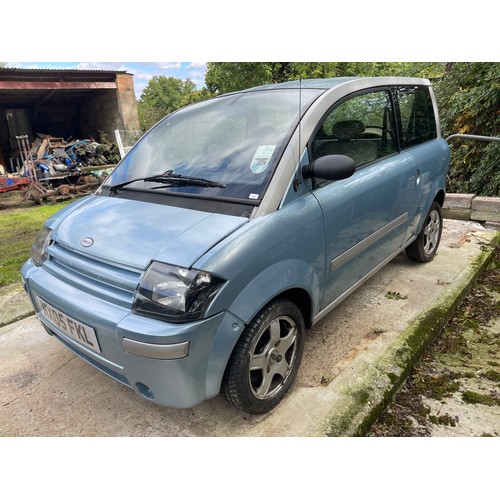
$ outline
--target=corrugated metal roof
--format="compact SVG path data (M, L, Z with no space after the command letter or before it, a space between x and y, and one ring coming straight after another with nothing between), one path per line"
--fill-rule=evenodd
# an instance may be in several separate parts
M0 79L5 80L17 80L22 79L26 80L37 79L53 79L55 78L65 80L65 79L76 80L98 80L102 79L106 81L113 79L116 74L127 74L127 71L121 70L85 69L55 69L11 68L0 68Z
M59 73L64 72L90 73L126 73L126 70L117 70L95 69L88 69L66 68L23 68L9 67L0 68L1 72L24 72L28 73L49 72Z

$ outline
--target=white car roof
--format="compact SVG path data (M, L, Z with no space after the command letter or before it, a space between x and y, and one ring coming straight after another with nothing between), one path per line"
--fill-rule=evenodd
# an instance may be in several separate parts
M296 80L273 84L263 85L247 89L247 91L281 89L322 89L326 90L334 88L347 83L357 81L361 84L366 84L367 87L372 86L395 85L430 85L429 80L425 79L405 77L395 77L340 77L320 79L312 79Z

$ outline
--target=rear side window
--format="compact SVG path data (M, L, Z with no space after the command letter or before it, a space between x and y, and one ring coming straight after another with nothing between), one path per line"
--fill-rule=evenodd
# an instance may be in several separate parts
M404 149L435 139L437 136L435 115L428 87L399 87L395 91L400 113L401 147Z

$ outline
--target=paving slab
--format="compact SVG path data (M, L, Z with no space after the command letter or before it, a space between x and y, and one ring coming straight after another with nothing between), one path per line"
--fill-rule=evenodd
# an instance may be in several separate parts
M33 316L0 328L0 436L339 436L361 435L404 379L412 364L438 330L448 312L455 307L487 262L492 242L498 242L499 234L472 222L445 220L442 242L435 259L429 264L414 264L401 254L308 332L302 365L294 388L278 407L267 415L251 416L237 411L220 396L189 410L174 410L161 407L142 399L130 389L111 379L77 357L54 338L49 336Z

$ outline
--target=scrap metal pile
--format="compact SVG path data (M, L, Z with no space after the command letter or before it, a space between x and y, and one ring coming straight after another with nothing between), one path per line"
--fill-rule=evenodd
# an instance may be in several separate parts
M101 144L92 140L75 140L68 142L61 138L40 134L30 147L26 136L17 137L20 152L23 159L23 164L19 173L19 177L29 179L30 183L29 193L25 193L25 198L29 198L36 203L40 203L42 199L58 195L63 196L69 196L85 190L93 189L102 182L120 159L119 147L105 139Z
M70 174L74 175L83 172L84 167L88 171L88 167L114 166L120 159L118 147L114 144L108 141L104 143L100 143L90 140L76 140L66 143L63 139L50 136L43 136L43 138L38 137L34 142L29 152L34 164L38 179L49 180L56 178L60 178L62 174ZM24 165L24 173L27 173L26 165Z

